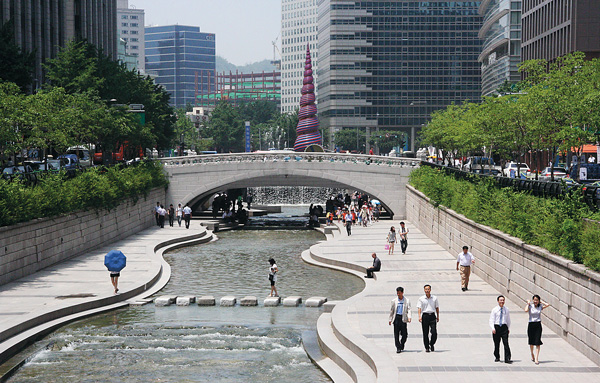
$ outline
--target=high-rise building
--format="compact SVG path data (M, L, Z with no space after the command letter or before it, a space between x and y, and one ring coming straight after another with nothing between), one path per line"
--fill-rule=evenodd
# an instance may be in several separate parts
M136 58L136 66L139 71L145 73L145 48L144 33L145 13L143 9L129 8L129 0L117 0L117 28L119 37L126 42L125 51L125 55L129 62L131 56Z
M146 71L156 73L155 82L163 86L171 95L171 104L178 107L184 107L188 104L195 105L195 96L215 89L215 70L216 66L215 45L215 33L201 33L199 27L178 25L171 25L167 26L145 27L145 49Z
M483 23L478 35L483 41L482 51L478 59L481 65L482 96L488 96L494 94L497 89L507 81L513 83L520 81L521 77L518 71L521 53L521 6L522 0L483 0L479 8L479 12L483 17Z
M482 20L477 11L481 1L430 1L396 0L360 2L345 0L318 0L318 40L319 50L317 87L321 128L329 129L330 141L334 132L344 128L361 129L381 129L406 132L410 137L409 148L413 150L417 130L426 123L432 112L453 103L479 100L481 85L480 68L477 59L481 51L481 41L478 36Z
M47 59L56 57L60 48L65 46L71 40L85 40L101 49L106 55L116 58L117 54L118 37L116 33L116 0L72 0L50 1L28 0L3 0L0 6L0 24L12 20L16 43L26 52L35 52L34 87L40 86L44 79L44 71L42 65Z
M522 21L522 60L539 59L544 59L550 62L563 55L577 51L585 52L587 58L600 58L600 2L596 0L523 0Z
M282 77L281 96L281 112L290 113L297 109L299 104L301 95L300 91L303 85L304 65L307 44L309 44L313 60L313 73L315 73L315 83L317 83L316 74L318 53L317 42L317 0L282 0L281 23L281 73Z

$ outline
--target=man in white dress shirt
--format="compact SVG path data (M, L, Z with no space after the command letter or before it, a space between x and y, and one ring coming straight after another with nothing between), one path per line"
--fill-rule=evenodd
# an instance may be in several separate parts
M439 305L437 297L431 294L431 287L428 283L424 288L425 295L419 298L418 305L418 309L419 321L422 325L423 336L423 340L426 352L435 351L434 345L435 345L437 338L437 322L439 322ZM429 339L429 333L431 330L431 339Z
M501 295L497 297L498 306L494 307L491 312L489 322L490 328L491 326L494 345L494 350L495 362L500 362L500 356L499 350L500 344L500 340L502 340L504 351L504 359L505 363L512 364L511 353L508 341L509 332L510 325L511 323L509 310L505 305L505 297Z
M461 287L463 292L468 290L468 286L471 269L471 265L475 263L475 259L473 255L468 251L470 247L466 246L463 246L463 252L459 253L457 259L457 263L456 270L459 271L460 269L461 281Z

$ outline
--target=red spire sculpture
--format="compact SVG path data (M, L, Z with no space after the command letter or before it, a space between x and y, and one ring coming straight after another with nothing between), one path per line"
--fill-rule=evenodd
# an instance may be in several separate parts
M307 49L303 85L301 93L300 109L298 113L299 120L296 131L297 137L294 146L294 150L298 152L304 151L307 147L314 144L322 145L322 137L319 131L319 123L316 116L317 110L315 103L315 99L311 58L309 44L307 44Z

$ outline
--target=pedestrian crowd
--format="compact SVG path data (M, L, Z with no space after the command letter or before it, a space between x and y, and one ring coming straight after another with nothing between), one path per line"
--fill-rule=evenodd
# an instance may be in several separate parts
M180 228L183 220L185 224L186 229L189 229L190 222L192 213L192 209L186 204L183 208L181 203L179 203L176 209L171 203L167 211L160 202L157 202L156 205L152 211L155 217L156 223L160 228L164 228L165 223L165 219L169 218L168 219L169 226L173 227L176 219Z
M489 323L494 347L493 352L495 362L501 362L500 347L502 342L504 352L503 359L504 363L510 364L513 362L509 343L509 338L511 323L510 311L505 305L506 298L500 294L496 299L497 303L490 312ZM440 305L437 297L431 293L433 287L429 284L424 284L424 295L417 300L417 307L418 319L421 324L422 330L423 343L426 353L434 352L438 335L437 330L437 325L440 320ZM407 325L412 319L412 309L410 299L405 296L403 287L396 287L396 296L391 302L388 323L393 329L396 352L403 353L408 336L408 329ZM551 305L541 300L540 296L536 294L526 304L523 310L529 314L529 321L527 329L528 341L530 348L532 362L539 365L539 357L542 332L541 317L542 311ZM456 270L460 272L461 280L461 290L464 292L468 291L469 278L471 270L471 266L475 264L475 258L469 251L469 246L463 246L463 251L457 255ZM381 262L374 252L373 255L373 267L368 268L366 278L372 278L375 271L381 271ZM389 249L389 254L393 254L393 243L396 239L396 233L392 225L387 238L388 242L392 245ZM401 228L400 233L404 233L405 226L402 221ZM403 245L403 254L407 251Z

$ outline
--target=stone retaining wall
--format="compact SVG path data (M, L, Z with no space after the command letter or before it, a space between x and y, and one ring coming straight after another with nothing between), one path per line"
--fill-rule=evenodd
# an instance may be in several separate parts
M135 205L130 201L121 204L110 211L82 211L60 217L39 219L7 227L0 228L0 285L4 284L34 273L42 269L80 254L108 242L112 242L129 236L151 226L155 223L155 219L151 212L157 201L165 202L165 188L156 188L151 191L145 200L142 196Z
M600 365L600 274L572 261L552 254L544 249L526 244L521 240L489 227L478 224L455 212L442 206L435 208L425 195L407 185L407 219L429 237L454 255L462 251L462 245L468 245L477 260L473 272L513 301L523 305L534 294L538 294L552 306L544 311L543 324L561 336L595 363Z

